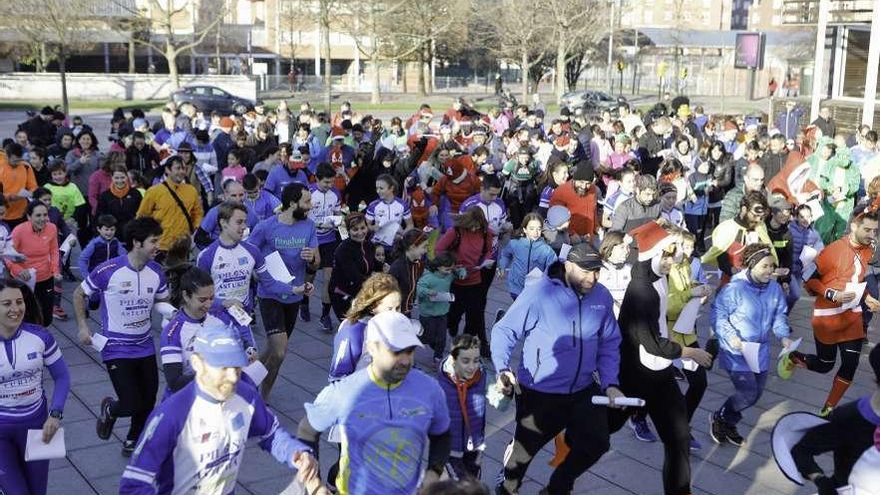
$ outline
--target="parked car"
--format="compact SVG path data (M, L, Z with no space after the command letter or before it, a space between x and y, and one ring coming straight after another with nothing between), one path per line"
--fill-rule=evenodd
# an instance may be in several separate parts
M218 87L209 85L191 85L180 88L171 94L172 101L178 104L188 102L194 105L197 109L206 113L216 111L222 114L243 114L254 108L255 102L251 100L235 96Z
M616 115L619 103L628 103L624 97L613 97L601 91L588 90L586 91L571 92L563 95L561 103L573 112L580 108L587 115L597 114L607 110L611 111L612 115Z

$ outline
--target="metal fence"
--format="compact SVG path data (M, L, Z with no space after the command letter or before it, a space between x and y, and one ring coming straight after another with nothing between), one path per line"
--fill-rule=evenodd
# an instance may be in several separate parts
M319 92L324 90L324 80L323 76L305 75L297 76L294 82L285 75L262 75L255 76L258 95L262 96L279 93L292 92ZM485 77L480 78L456 76L436 76L432 93L482 93L492 91L494 87L494 80L490 84ZM335 92L371 92L373 83L371 79L362 75L358 77L346 74L331 76L331 90ZM385 93L402 93L404 88L401 81L382 80L380 84L380 92ZM406 91L415 93L418 89L417 84L411 78Z

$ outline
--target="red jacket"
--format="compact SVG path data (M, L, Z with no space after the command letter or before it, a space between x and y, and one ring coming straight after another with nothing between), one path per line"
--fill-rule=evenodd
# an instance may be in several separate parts
M550 206L561 205L569 209L571 216L569 232L580 236L596 234L598 225L597 214L597 198L595 186L590 186L585 196L581 197L574 190L573 181L569 181L556 188L551 197Z
M458 264L466 270L466 277L462 279L456 279L453 283L460 286L472 286L480 284L482 280L480 266L485 260L493 259L492 248L493 238L491 233L454 228L446 231L438 240L435 249L436 253L449 252L455 256ZM453 246L460 235L457 248Z
M448 199L450 203L450 211L454 213L458 212L462 203L471 196L480 192L481 186L479 178L472 173L468 173L462 181L458 183L453 182L448 175L443 175L440 179L434 186L432 192L432 205L440 205L441 196L445 195Z

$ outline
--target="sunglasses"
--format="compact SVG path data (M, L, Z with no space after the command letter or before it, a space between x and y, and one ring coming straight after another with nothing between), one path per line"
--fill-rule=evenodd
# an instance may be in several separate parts
M754 207L750 209L751 213L759 215L763 215L766 214L767 210L765 208L761 207Z

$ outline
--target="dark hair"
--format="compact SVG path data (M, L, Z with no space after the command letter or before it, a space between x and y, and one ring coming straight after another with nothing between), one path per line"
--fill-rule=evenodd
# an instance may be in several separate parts
M34 199L28 203L26 214L29 218L33 214L36 208L41 207L46 208L48 213L48 206L36 199Z
M362 223L366 224L366 218L364 214L360 212L351 212L345 217L344 222L345 226L347 230L351 230L355 225Z
M519 229L514 233L513 237L518 238L525 237L524 231L530 222L537 221L543 227L544 223L544 219L539 213L535 212L530 212L524 216Z
M869 131L865 133L864 138L865 140L876 143L878 139L878 135L876 131L872 130L869 130Z
M452 253L446 252L436 254L433 259L429 259L427 263L427 267L429 271L435 271L443 267L450 267L455 265L456 261L455 257Z
M427 235L423 230L414 228L405 231L395 244L395 252L400 256L405 255L406 251L412 247L428 241Z
M97 217L96 223L97 227L115 227L117 224L117 219L113 215L107 214L102 214Z
M0 281L0 291L7 288L20 290L25 304L25 312L22 321L28 323L42 326L43 325L41 308L39 302L34 295L32 290L23 282L16 279L8 278L2 278Z
M298 203L303 196L303 192L307 190L305 186L300 183L294 182L288 184L283 188L281 196L282 207L282 211L289 209L293 205Z
M488 174L483 176L482 185L483 190L493 189L497 188L498 189L502 188L502 184L500 180L497 175L493 174Z
M38 155L42 158L46 158L46 149L43 147L39 146L35 146L30 150L30 154L33 155Z
M192 267L185 272L180 278L179 282L176 288L178 292L177 296L183 301L183 294L185 293L191 296L201 288L213 285L213 280L211 274L197 267Z
M131 170L127 170L126 172L130 179L132 187L136 188L139 186L143 187L147 187L150 185L146 181L145 177L137 170L133 169Z
M315 175L319 181L324 179L336 177L336 171L330 163L323 162L317 166Z
M37 188L32 192L32 199L37 200L47 195L52 196L52 191L47 188L42 186Z
M261 182L265 182L267 179L268 175L268 171L264 169L260 169L253 172L253 175L257 177Z
M79 148L81 147L79 143L80 139L83 135L89 135L92 139L92 144L91 149L98 149L98 141L94 133L90 130L83 130L80 134L76 136L75 140L74 147Z
M483 232L488 232L488 222L482 209L478 206L472 206L455 218L453 223L455 228L470 230L477 230Z
M50 174L56 171L60 170L66 172L67 168L65 162L60 159L55 159L49 164L47 168Z
M24 152L22 146L17 143L13 142L5 145L4 147L7 155L12 156L22 157Z
M243 187L247 190L252 190L258 187L259 183L258 178L253 174L249 173L243 176L242 183Z
M740 208L744 208L749 209L753 206L758 205L762 206L764 209L768 209L769 207L766 196L763 192L757 191L750 191L743 196L740 202Z
M481 345L481 342L479 337L465 333L463 333L453 338L450 353L454 359L457 359L461 351L472 349L479 349Z
M134 246L134 242L143 243L148 237L155 236L161 236L163 232L162 226L158 221L151 217L138 217L128 222L125 229L125 239L127 239L127 247L131 250Z
M241 165L242 157L242 153L240 149L230 149L227 153L227 157L229 155L231 155L235 156L239 161Z
M235 211L243 211L246 216L248 212L247 207L240 203L228 201L225 201L219 205L218 210L218 225L221 220L230 220Z
M773 252L770 245L762 243L754 243L746 246L745 247L742 252L741 257L743 265L749 269L751 269L764 258L768 256L773 256Z
M376 179L376 181L380 181L385 183L396 195L399 190L398 184L394 177L388 174L380 174Z

